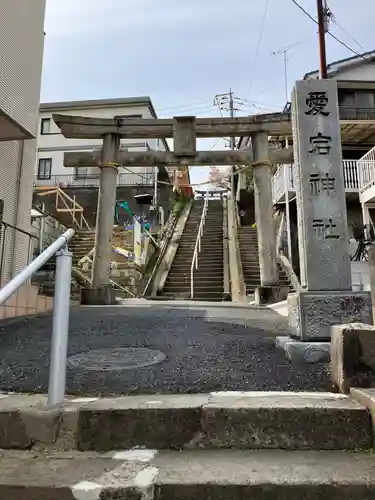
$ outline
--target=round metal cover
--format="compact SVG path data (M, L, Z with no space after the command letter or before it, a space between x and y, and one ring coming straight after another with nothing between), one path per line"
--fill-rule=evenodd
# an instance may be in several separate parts
M119 371L145 367L162 362L167 356L160 351L143 348L113 348L109 349L92 350L74 355L68 358L68 366L84 370L95 371Z

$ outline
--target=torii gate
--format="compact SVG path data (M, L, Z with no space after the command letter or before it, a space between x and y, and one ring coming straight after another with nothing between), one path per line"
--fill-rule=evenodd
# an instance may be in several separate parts
M209 165L252 165L253 169L256 219L258 238L261 284L264 288L278 284L275 237L273 223L273 212L271 179L272 175L271 168L272 164L292 163L292 150L269 149L268 136L282 136L291 133L291 120L289 114L281 113L268 114L231 118L197 118L193 116L177 116L172 119L129 119L117 116L112 119L92 118L54 114L53 118L65 138L88 139L103 138L103 148L101 153L90 152L64 153L64 166L77 168L93 166L101 168L96 230L95 251L92 279L92 288L87 294L87 301L93 305L110 304L114 302L114 293L110 284L110 257L117 182L117 173L120 166L130 167L163 165L168 166ZM252 136L252 149L236 151L196 151L196 138L229 137ZM133 139L174 138L174 152L136 152L120 151L120 138Z

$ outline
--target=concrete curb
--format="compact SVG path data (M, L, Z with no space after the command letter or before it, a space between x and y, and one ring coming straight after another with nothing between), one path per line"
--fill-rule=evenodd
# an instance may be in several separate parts
M329 363L331 358L331 342L302 342L287 336L276 337L276 342L275 340L276 347L280 348L284 351L286 358L292 362L297 362L310 364L321 363Z
M327 393L218 392L209 394L129 396L109 399L87 398L72 398L57 406L49 406L44 395L0 395L0 448L5 449L63 451L73 450L102 452L135 448L160 449L260 449L264 448L273 449L370 449L373 439L371 419L367 409L344 395Z

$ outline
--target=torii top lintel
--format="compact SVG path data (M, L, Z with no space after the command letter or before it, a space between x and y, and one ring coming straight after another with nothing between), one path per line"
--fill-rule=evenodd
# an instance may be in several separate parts
M270 135L286 135L291 133L291 117L289 113L273 113L231 118L211 118L177 117L170 119L135 119L123 117L116 117L109 119L54 114L53 119L66 138L89 139L100 138L108 134L113 134L128 139L138 139L173 138L177 125L185 121L192 124L195 136L201 138L224 137L235 137L246 136L258 132L266 132Z

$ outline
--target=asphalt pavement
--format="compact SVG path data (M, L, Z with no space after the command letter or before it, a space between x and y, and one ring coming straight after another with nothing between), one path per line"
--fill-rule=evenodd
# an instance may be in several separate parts
M251 307L237 307L229 304L185 303L128 301L127 305L103 308L72 308L70 323L67 393L85 396L102 396L156 393L197 393L228 390L293 391L325 391L330 389L328 367L322 364L311 365L291 364L284 357L283 353L275 348L275 337L288 333L286 319L270 309ZM0 321L0 391L47 392L52 322L51 315L22 320ZM129 363L143 365L129 370ZM143 366L153 359L155 364ZM148 350L158 351L151 354Z

